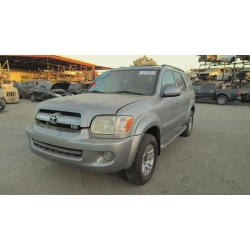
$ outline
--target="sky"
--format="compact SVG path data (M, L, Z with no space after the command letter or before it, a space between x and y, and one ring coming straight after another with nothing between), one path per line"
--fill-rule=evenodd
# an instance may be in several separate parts
M121 67L129 67L132 63L133 65L133 61L143 56L144 55L65 55L68 57L74 58L80 60L93 63L102 66L110 67L114 68ZM198 57L197 55L153 55L143 54L150 58L154 59L158 65L167 64L181 69L185 71L189 70L191 68L199 68Z

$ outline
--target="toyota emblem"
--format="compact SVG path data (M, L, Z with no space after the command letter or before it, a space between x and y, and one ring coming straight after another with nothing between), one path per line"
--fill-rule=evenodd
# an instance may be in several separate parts
M50 123L55 124L57 123L59 119L60 113L54 113L56 114L52 114L50 117Z

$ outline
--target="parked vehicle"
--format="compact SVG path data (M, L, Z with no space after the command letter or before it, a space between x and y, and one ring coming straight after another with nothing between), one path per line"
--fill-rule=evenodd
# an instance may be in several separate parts
M233 74L230 68L225 68L225 73L224 70L224 68L209 68L211 69L206 69L206 70L197 74L197 78L204 81L205 80L212 80L225 81L229 81L232 77ZM223 75L223 71L224 73Z
M30 94L29 90L34 87L34 85L30 83L22 82L14 82L13 85L18 91L19 96L20 100L22 98L30 98Z
M250 84L247 85L242 88L241 89L241 102L250 102Z
M0 100L0 112L2 112L5 108L6 103L3 97L1 97Z
M237 72L235 76L237 79L242 81L243 80L250 81L250 68L244 68L242 69L238 72Z
M230 89L221 89L221 85L215 82L207 82L205 83L201 83L193 85L194 90L195 94L195 99L198 100L210 100L215 101L220 105L224 105L228 103L229 101L240 100L241 92L241 90L236 88Z
M5 101L5 103L18 103L19 101L19 95L17 89L13 87L14 86L10 83L6 84L1 84L0 87L0 95Z
M161 151L180 135L188 137L192 132L195 109L195 97L191 80L185 72L170 66L157 66L134 67L114 69L106 72L97 78L83 96L79 95L45 101L40 103L35 110L32 124L26 126L26 133L28 137L30 150L36 154L49 160L72 166L77 166L93 172L117 172L123 170L126 174L128 180L135 184L142 185L149 181L155 169L157 158Z
M62 82L56 83L54 84L48 81L46 84L42 85L38 85L29 90L30 97L31 101L41 101L54 98L65 96L67 96L67 90L70 84L69 82Z
M67 90L68 94L69 92L73 94L73 95L80 94L84 93L90 85L90 84L77 83L75 84L70 84L69 88Z

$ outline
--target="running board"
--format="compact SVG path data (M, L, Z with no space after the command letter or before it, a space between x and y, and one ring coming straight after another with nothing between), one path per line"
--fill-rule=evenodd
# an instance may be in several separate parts
M178 137L186 130L187 126L188 125L183 125L179 127L174 131L174 132L164 138L161 142L161 149L163 149L167 146Z

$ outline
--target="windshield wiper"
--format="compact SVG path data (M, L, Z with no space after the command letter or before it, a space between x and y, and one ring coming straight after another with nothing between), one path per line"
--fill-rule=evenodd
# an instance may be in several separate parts
M140 93L128 91L117 91L112 93L125 93L130 94L141 95L145 95Z

